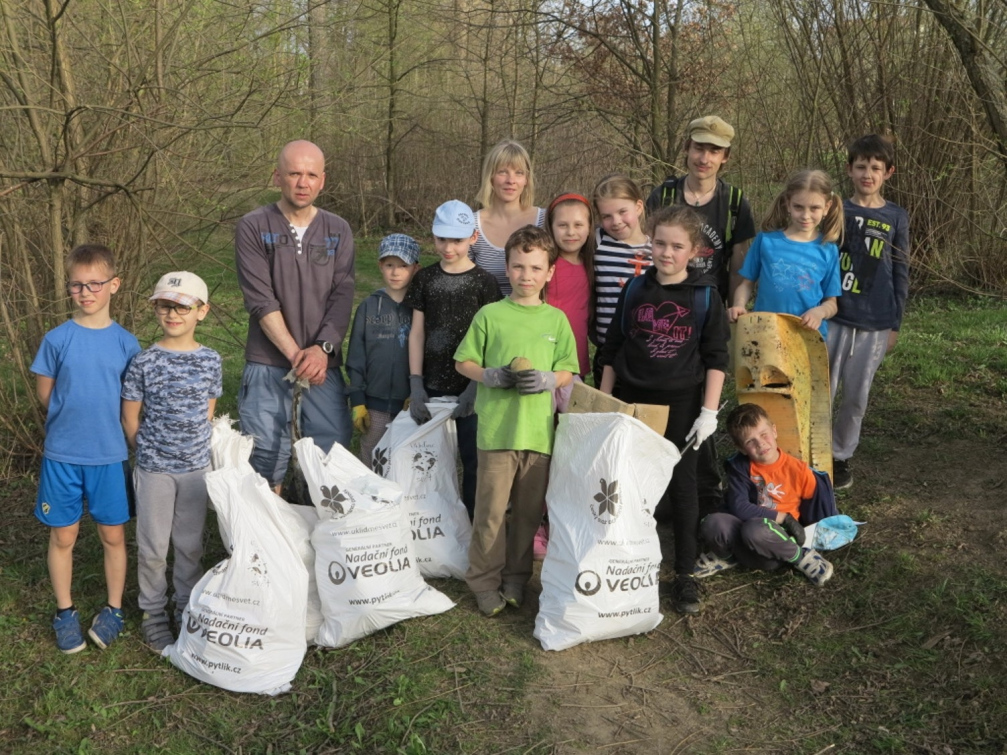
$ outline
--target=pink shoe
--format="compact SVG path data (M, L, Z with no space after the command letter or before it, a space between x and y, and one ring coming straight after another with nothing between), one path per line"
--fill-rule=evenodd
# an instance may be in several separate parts
M533 543L533 560L540 561L544 560L546 554L548 543L548 529L546 524L542 524L537 531Z

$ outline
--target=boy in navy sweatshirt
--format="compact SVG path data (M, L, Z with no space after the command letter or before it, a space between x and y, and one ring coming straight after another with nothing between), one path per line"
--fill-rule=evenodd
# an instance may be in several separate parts
M862 423L873 378L887 352L893 348L897 340L908 294L909 276L909 222L906 210L882 197L882 187L895 171L893 144L883 137L872 134L856 140L849 146L847 172L853 184L853 196L844 201L845 233L840 255L840 267L843 295L837 298L838 312L830 322L827 340L833 402L841 383L842 396L835 412L833 427L834 486L837 490L850 487L853 481L849 463L858 445Z
M388 425L401 410L409 393L408 343L413 310L403 303L408 286L419 266L420 246L412 237L404 234L392 234L383 238L379 246L379 265L385 286L369 295L357 308L353 321L345 369L349 379L349 395L354 427L361 433L359 458L371 468L373 450Z

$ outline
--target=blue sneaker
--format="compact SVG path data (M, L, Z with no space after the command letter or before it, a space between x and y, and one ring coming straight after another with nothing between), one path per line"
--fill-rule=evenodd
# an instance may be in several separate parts
M86 645L80 626L78 610L74 610L57 613L53 620L52 626L56 634L56 640L59 650L66 654L76 653L84 649Z
M95 617L87 634L99 648L106 649L118 636L123 629L124 621L122 609L114 609L106 605Z

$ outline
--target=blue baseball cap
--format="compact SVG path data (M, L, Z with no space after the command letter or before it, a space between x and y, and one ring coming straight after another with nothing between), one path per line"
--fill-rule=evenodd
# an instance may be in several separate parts
M394 233L383 238L379 246L379 261L386 257L393 256L399 258L408 265L416 264L419 260L421 250L418 242L409 235L398 233Z
M462 239L471 237L476 228L475 223L475 215L469 206L460 200L449 200L436 209L432 230L433 235L441 238L452 239Z

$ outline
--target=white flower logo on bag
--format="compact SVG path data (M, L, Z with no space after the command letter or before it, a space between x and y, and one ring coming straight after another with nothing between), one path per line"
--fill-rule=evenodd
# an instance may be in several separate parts
M598 507L591 505L591 511L597 521L606 524L612 523L618 518L621 508L619 503L618 480L613 480L608 484L604 478L600 478L600 492L594 495L594 500L598 503Z

